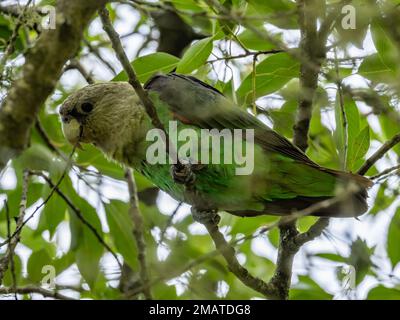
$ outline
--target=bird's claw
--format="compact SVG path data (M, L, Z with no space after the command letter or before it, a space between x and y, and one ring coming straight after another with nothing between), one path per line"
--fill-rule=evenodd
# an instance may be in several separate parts
M171 173L173 178L176 183L188 185L194 183L195 179L195 175L193 172L191 164L176 164L178 165L173 165L171 168Z
M217 225L220 221L220 217L217 213L217 210L202 210L192 207L191 211L193 219L197 222L201 223L202 224L212 224Z

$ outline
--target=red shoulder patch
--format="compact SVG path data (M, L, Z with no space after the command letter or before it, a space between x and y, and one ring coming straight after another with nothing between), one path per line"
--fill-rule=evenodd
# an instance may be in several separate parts
M192 124L191 121L184 117L178 114L174 113L173 114L173 118L178 120L185 124Z

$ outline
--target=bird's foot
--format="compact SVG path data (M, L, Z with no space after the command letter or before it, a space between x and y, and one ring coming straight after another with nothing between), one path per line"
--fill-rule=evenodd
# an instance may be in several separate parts
M192 207L191 211L193 219L197 222L201 223L202 224L212 224L216 225L218 224L220 220L220 216L217 214L217 210L211 209L207 210L197 209L194 207Z
M195 174L193 173L192 166L191 164L184 164L180 163L180 164L173 165L171 168L171 173L173 178L176 183L187 185L193 184L195 180Z

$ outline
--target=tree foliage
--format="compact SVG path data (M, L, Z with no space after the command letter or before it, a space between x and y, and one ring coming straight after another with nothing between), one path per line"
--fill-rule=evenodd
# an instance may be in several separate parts
M215 87L288 138L293 139L293 128L297 122L299 101L310 100L310 113L306 154L322 166L356 172L366 164L372 155L400 133L399 92L400 30L396 23L400 17L399 1L227 0L210 1L202 0L139 1L129 0L106 5L139 79L143 84L155 73L173 71L193 75ZM108 160L94 147L87 145L73 153L62 134L57 108L70 93L91 81L122 81L128 78L114 55L109 39L102 29L99 16L95 14L84 32L79 50L66 63L53 93L41 107L30 133L29 147L9 162L0 175L0 264L7 255L10 235L20 230L19 240L4 274L1 289L31 286L49 288L50 298L55 291L72 298L112 299L143 297L143 282L134 222L129 214L130 205L124 168ZM290 299L330 299L335 298L400 299L400 222L399 181L400 145L396 141L366 168L365 174L373 178L375 185L370 191L370 211L359 220L334 220L321 237L302 247L294 265L292 285L289 295ZM187 206L178 204L160 192L140 174L134 173L143 223L141 230L144 239L149 288L153 297L159 299L249 299L264 296L246 286L230 272L205 229L193 221ZM24 76L22 70L26 57L44 34L53 31L42 26L43 13L39 9L45 5L55 5L55 1L40 1L26 7L10 1L0 5L0 99L6 100L16 80ZM275 255L279 246L279 230L275 227L260 233L265 226L275 225L279 218L268 216L244 219L221 213L220 229L234 245L239 262L254 276L268 281L276 267ZM303 217L296 222L301 232L307 231L317 220L312 217ZM184 49L178 53L162 48L160 39L179 43ZM354 275L342 272L348 265L355 271L355 286L345 291L346 281ZM17 222L23 210L24 188L27 188L25 220L31 219L22 226ZM56 282L48 281L46 266L54 267ZM355 28L348 28L349 20L355 19ZM316 72L314 89L310 77ZM23 293L19 297L30 298L31 294ZM331 280L325 280L325 268Z

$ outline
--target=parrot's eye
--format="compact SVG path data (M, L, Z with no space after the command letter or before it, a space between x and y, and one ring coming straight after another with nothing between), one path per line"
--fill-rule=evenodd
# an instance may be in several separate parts
M88 113L92 111L93 109L93 104L92 104L88 102L84 102L86 103L82 103L81 108L82 111L86 113Z

